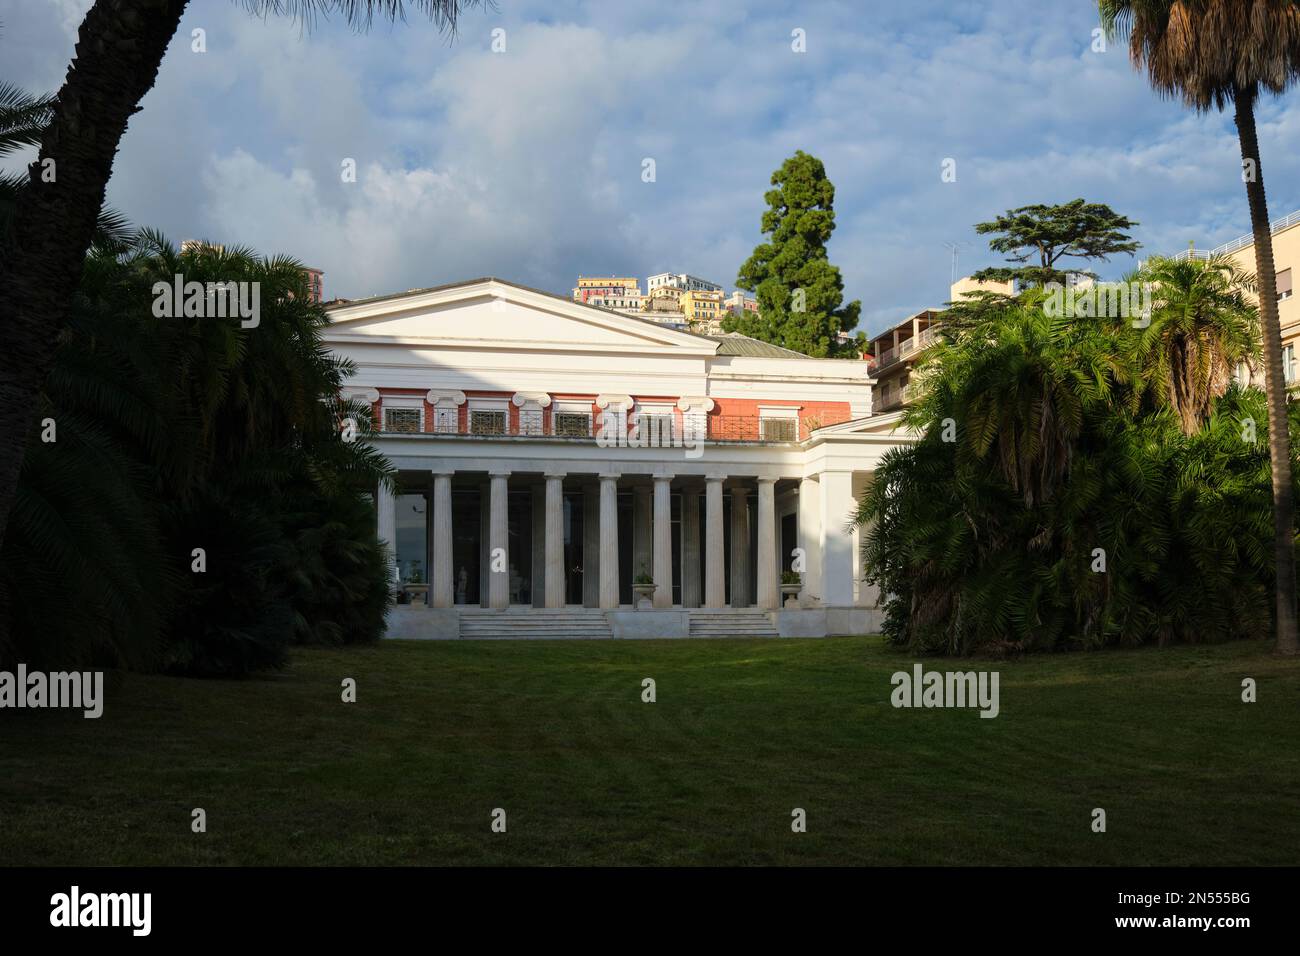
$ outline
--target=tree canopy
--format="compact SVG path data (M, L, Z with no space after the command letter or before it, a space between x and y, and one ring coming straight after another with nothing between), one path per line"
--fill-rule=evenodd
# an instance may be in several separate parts
M764 195L768 206L761 219L761 231L771 239L759 245L740 269L737 286L756 293L758 312L725 317L724 328L816 357L825 357L853 351L853 346L840 344L839 334L856 328L861 302L843 304L843 281L838 268L829 262L826 245L835 227L834 188L820 159L798 150L770 178L774 188Z
M1090 261L1105 260L1112 254L1134 252L1140 247L1125 231L1139 224L1114 212L1107 204L1085 202L1082 198L1058 205L1034 204L1013 209L991 221L975 225L976 233L995 236L989 242L990 249L1007 255L1008 260L1021 265L985 268L972 276L979 280L1018 280L1026 285L1043 286L1050 282L1064 283L1070 273L1096 277L1087 270L1063 268L1057 264L1064 258L1078 258Z

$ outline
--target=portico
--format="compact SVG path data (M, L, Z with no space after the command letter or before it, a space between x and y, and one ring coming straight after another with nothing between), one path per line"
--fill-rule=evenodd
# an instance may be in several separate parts
M375 490L377 532L392 550L392 579L401 601L390 618L390 637L639 636L679 637L734 633L812 635L876 630L876 597L863 583L854 513L881 456L902 441L890 421L871 415L870 379L865 362L814 359L741 336L700 337L489 279L337 306L327 340L358 367L343 396L371 413L378 432L368 439L396 469L396 487ZM800 574L800 594L782 605L781 575L790 570ZM635 603L634 583L653 581L652 597Z

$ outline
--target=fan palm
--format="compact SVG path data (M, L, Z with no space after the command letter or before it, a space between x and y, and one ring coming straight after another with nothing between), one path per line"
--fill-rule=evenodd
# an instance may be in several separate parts
M1272 473L1276 575L1277 652L1300 655L1300 637L1297 632L1294 502L1272 240L1254 110L1262 92L1285 92L1300 72L1300 5L1294 0L1098 0L1103 25L1111 36L1128 36L1134 65L1145 68L1152 86L1163 95L1180 97L1186 105L1203 112L1233 104L1253 232L1263 340Z

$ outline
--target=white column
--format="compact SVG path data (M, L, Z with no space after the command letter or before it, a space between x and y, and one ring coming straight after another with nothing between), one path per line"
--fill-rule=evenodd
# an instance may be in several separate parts
M760 477L758 481L756 579L756 603L760 608L775 609L779 606L779 591L777 581L776 528L774 494L775 478Z
M821 599L821 587L822 544L820 536L820 484L815 478L805 478L800 481L798 501L798 547L803 550L804 566L802 573L803 595L805 600Z
M433 514L432 533L432 552L430 568L431 607L446 608L454 606L454 585L452 520L451 473L435 472L433 476L433 492L431 506Z
M390 591L396 588L396 497L382 482L378 487L376 498L377 524L377 536L388 549L388 576Z
M681 583L682 606L694 608L701 605L701 584L700 523L700 496L698 488L688 486L681 491Z
M490 477L489 535L489 565L488 580L489 606L494 609L503 609L508 606L509 598L508 510L508 482L509 472L491 472Z
M618 554L617 475L603 473L600 477L600 555L599 566L600 584L599 595L601 608L610 609L619 607Z
M672 592L671 504L671 476L655 476L653 496L653 574L656 586L652 605L657 608L669 608L673 607Z
M545 507L545 608L559 608L564 606L565 576L563 554L563 474L547 473L546 478Z
M820 534L822 557L822 604L828 607L851 607L854 601L853 558L852 534L843 530L856 512L856 501L852 493L852 473L848 471L823 472L819 477L820 497Z
M722 478L709 477L706 483L706 542L705 596L704 607L719 608L725 605L725 570Z
M751 572L749 551L750 527L747 501L748 489L742 486L736 486L732 488L731 587L731 607L750 607L750 580Z

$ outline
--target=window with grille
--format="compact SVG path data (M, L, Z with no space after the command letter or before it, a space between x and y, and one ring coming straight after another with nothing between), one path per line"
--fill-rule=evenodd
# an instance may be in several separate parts
M670 412L665 413L643 412L637 416L638 434L639 439L649 447L657 447L671 444L673 437L674 415Z
M477 435L504 435L506 432L507 414L505 410L471 410L470 415L470 433Z
M384 408L384 430L388 432L409 433L418 433L421 429L421 410L413 408Z
M557 436L572 437L589 437L591 432L591 418L590 414L571 412L563 412L554 414L554 431Z
M795 441L797 437L797 420L793 418L765 418L761 420L762 437L763 441L778 441L782 442Z

